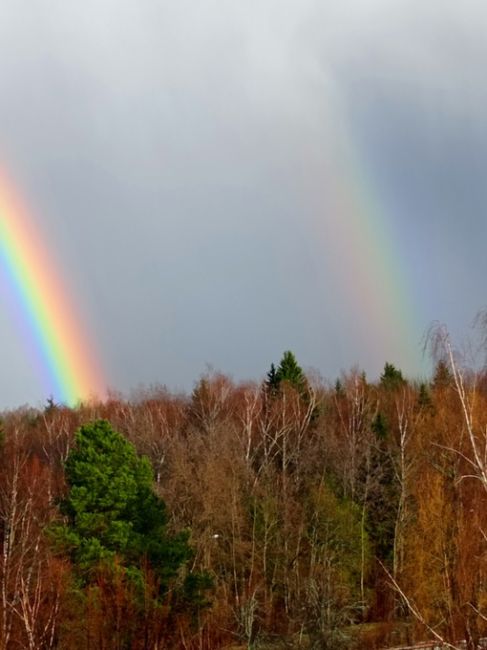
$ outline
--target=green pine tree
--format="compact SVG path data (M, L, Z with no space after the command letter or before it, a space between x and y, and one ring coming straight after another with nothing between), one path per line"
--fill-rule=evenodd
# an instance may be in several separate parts
M140 580L142 563L147 560L160 581L162 591L166 589L169 581L189 558L191 554L186 533L168 537L166 530L167 518L165 504L154 492L152 470L148 459L138 456L133 446L111 427L109 422L101 420L81 427L76 434L75 445L69 454L65 466L66 480L69 490L61 505L61 511L65 516L65 523L56 529L54 536L69 553L79 575L85 581L89 581L91 572L102 566L114 565Z

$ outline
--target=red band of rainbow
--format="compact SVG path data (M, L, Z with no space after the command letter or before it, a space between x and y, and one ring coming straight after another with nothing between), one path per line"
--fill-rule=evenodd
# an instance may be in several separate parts
M34 223L4 171L0 173L0 256L1 268L12 288L43 368L47 374L49 385L45 387L56 400L71 405L81 400L103 395L106 389L93 346L80 325L82 321L78 316L60 279L60 274Z

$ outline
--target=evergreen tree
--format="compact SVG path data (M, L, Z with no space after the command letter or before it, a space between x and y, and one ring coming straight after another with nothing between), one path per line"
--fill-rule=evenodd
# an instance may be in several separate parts
M418 402L418 408L425 410L431 410L433 407L433 405L430 393L426 384L422 382L419 387Z
M444 360L440 359L436 365L433 377L432 385L434 389L444 389L453 384L453 376L449 367L448 363Z
M300 392L303 393L307 390L307 381L303 371L299 365L294 355L291 351L285 351L275 374L275 379L278 386L283 382L286 382Z
M309 405L312 399L314 402L314 397L305 374L291 351L285 351L282 357L277 370L273 362L263 384L263 392L266 399L266 413L275 398L286 393L282 390L284 386L288 386L298 393L303 405ZM310 414L310 421L314 423L317 419L320 413L320 406L315 404Z
M345 394L344 388L342 383L340 379L337 379L335 383L335 396L338 397L343 397Z
M264 389L267 395L274 397L278 395L283 384L287 384L299 392L302 397L306 399L309 397L308 383L305 375L302 369L299 365L294 355L291 351L285 351L277 368L272 364L264 382Z
M383 440L387 438L388 432L388 425L387 420L384 414L379 411L373 420L371 424L371 428L378 440Z
M66 461L65 472L69 491L60 508L67 522L56 530L56 536L69 550L76 569L84 580L89 580L90 573L101 565L108 566L116 564L131 575L141 577L140 567L147 560L164 590L176 571L191 556L186 534L170 537L166 533L166 511L164 502L154 493L152 485L153 478L150 464L147 458L138 456L133 446L111 427L109 422L101 420L81 427L76 434L75 444Z
M366 512L366 528L375 553L382 561L391 562L395 535L395 525L398 503L398 488L396 475L388 444L390 435L389 424L384 414L379 411L371 423L371 428L376 440L371 444L369 457L365 459L359 471L359 479Z
M394 366L393 364L386 362L384 368L383 372L380 377L380 382L381 386L388 390L395 390L401 387L406 383L401 371Z
M267 374L265 382L265 389L267 393L272 396L276 395L279 389L279 382L276 369L274 363L272 363L269 371Z

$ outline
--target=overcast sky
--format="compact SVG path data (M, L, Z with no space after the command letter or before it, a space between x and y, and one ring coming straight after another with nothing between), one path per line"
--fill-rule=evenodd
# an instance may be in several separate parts
M413 376L425 371L420 338L434 319L447 323L455 336L462 337L486 301L487 89L485 82L487 11L483 3L466 0L319 0L83 0L1 0L0 13L0 156L30 205L90 331L110 387L124 391L152 382L189 390L208 363L238 379L261 377L286 348L294 350L302 366L316 368L330 380L356 363L375 378L387 359ZM35 372L3 291L0 325L3 370L0 379L0 406L43 403L47 389ZM375 223L358 274L367 276L367 256L375 257L376 275L369 278L369 291L376 294L371 302L346 277L358 249L346 246L345 235L370 221ZM390 277L389 292L398 296L381 304L382 290L373 291L378 269ZM355 198L356 220L336 203L337 186ZM369 198L361 199L358 177Z

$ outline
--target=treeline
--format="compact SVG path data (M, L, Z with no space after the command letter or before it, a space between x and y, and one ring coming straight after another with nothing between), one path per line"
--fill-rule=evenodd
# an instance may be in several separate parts
M332 384L307 377L289 351L261 383L237 384L223 374L209 374L198 381L191 395L175 395L160 387L143 392L129 400L115 395L103 403L90 403L71 409L49 402L44 410L27 408L3 414L0 460L0 648L111 650L115 649L310 648L380 648L435 637L454 644L463 639L472 650L487 630L487 374L462 367L445 335L433 377L423 384L408 380L389 362L378 381L372 382L354 369Z

